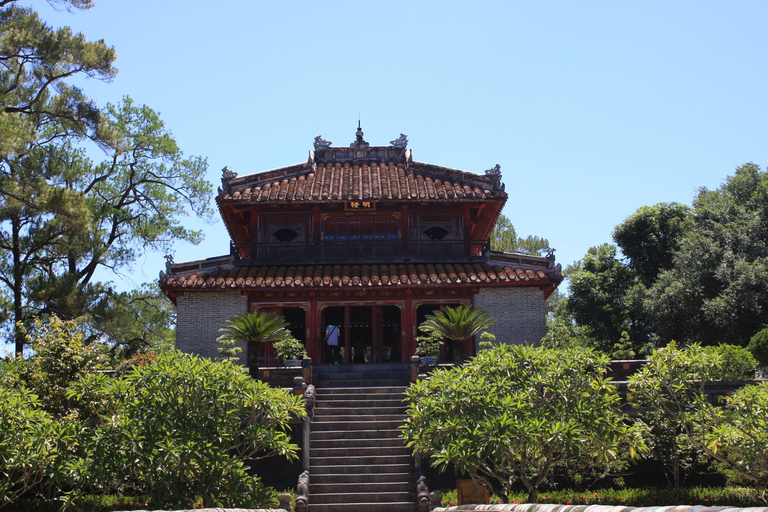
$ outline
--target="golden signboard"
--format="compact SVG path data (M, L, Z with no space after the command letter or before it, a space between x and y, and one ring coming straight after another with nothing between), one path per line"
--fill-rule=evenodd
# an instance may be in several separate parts
M348 201L345 205L345 211L371 210L375 210L375 203L371 201L359 200L357 201Z

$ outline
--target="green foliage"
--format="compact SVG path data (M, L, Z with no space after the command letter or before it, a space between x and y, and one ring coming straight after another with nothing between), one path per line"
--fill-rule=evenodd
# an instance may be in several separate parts
M37 397L25 388L16 389L0 385L0 508L14 501L20 496L41 484L52 466L56 465L58 456L58 427L55 421L43 410Z
M421 331L422 333L417 339L416 355L423 357L431 357L436 358L440 356L440 347L443 339L441 335L434 331Z
M716 190L701 189L695 201L692 221L678 242L671 269L662 272L643 296L643 307L657 334L664 339L676 339L686 343L699 342L706 345L713 345L725 341L746 347L752 335L768 323L768 259L765 254L768 243L768 173L761 171L757 165L749 163L742 166Z
M689 431L689 435L696 446L731 471L752 482L760 488L764 497L768 484L768 383L763 382L756 385L748 385L734 393L732 397L726 397L724 407L699 401L697 410L690 415L693 426Z
M646 328L640 320L637 306L632 300L630 292L637 284L637 278L634 272L618 259L616 246L607 244L589 249L588 254L579 262L566 270L569 280L570 293L565 304L565 314L579 326L584 327L585 341L595 348L607 353L613 353L616 342L628 345L623 349L640 353L649 340ZM630 343L621 336L626 332Z
M490 236L490 240L491 250L495 251L521 253L535 255L539 255L550 248L548 240L535 236L529 236L525 238L519 238L510 220L503 215L499 215Z
M627 332L622 331L620 341L613 345L613 350L611 357L616 360L630 360L635 358L637 354L633 348Z
M711 452L701 438L706 428L702 422L704 418L716 419L718 407L706 402L704 391L706 383L710 381L748 378L753 375L755 362L745 349L731 345L723 345L716 347L702 347L696 344L681 350L673 341L666 348L655 351L641 370L629 378L628 401L638 412L642 422L647 425L649 438L648 443L657 459L665 462L665 470L676 489L680 486L681 479L699 460L699 451ZM698 428L692 418L698 418ZM755 414L762 414L756 409Z
M717 364L717 372L716 379L723 380L749 379L754 378L757 362L748 349L742 347L729 344L721 344L711 347L707 347L705 351L716 356L712 358Z
M482 351L463 366L437 371L428 379L412 385L407 391L408 417L402 436L413 450L421 453L442 470L453 464L458 472L466 472L486 486L506 496L515 482L522 482L528 490L530 498L535 501L539 488L556 466L581 458L593 459L596 464L613 461L623 449L633 454L643 446L635 427L626 425L617 409L618 399L615 388L602 378L609 360L589 350L555 350L502 344L494 348Z
M468 306L460 305L455 308L447 306L442 311L438 311L426 317L425 321L418 327L421 332L432 333L441 338L447 338L456 341L463 341L467 340L496 323L496 319L491 319L486 311Z
M69 416L78 417L77 407L67 396L68 387L82 376L92 373L102 367L104 358L98 346L84 344L84 332L78 322L62 320L54 316L45 323L37 319L30 334L23 329L27 341L35 353L25 361L19 360L12 371L5 376L6 385L11 385L17 388L27 387L38 397L40 407L57 419Z
M301 398L249 378L240 367L176 353L160 355L154 363L136 367L121 379L86 376L72 388L71 397L102 405L98 411L100 420L93 433L87 456L74 470L83 483L100 490L153 496L158 507L190 507L200 496L205 506L234 506L258 508L273 502L274 491L264 488L257 477L248 475L243 461L277 455L295 459L297 449L286 432L290 419L305 415Z
M161 293L156 284L142 286L138 289L121 293L106 293L102 308L91 310L88 326L91 339L97 339L110 346L110 354L113 366L120 364L120 362L137 354L150 352L156 353L173 350L175 343L175 328L176 310L172 303Z
M677 203L660 203L653 206L645 206L640 208L623 222L614 228L613 238L628 261L627 266L638 274L642 282L646 285L650 285L662 270L667 270L672 267L674 253L678 247L679 239L687 227L691 216L690 207Z
M750 340L750 342L747 348L758 362L763 365L768 365L768 327L766 327L756 333Z
M184 228L183 219L190 214L209 216L212 187L204 178L207 165L204 159L184 156L156 113L147 107L134 104L129 98L101 109L68 81L85 77L110 81L116 72L112 65L116 52L101 41L91 42L67 28L54 30L43 23L34 11L5 3L0 9L0 118L0 284L5 288L0 303L6 308L1 316L26 326L32 319L52 313L62 318L84 317L96 337L106 336L119 345L135 350L147 340L127 309L136 304L133 294L116 294L109 285L93 281L97 268L121 269L129 266L148 249L167 251L178 240L199 242L201 234ZM80 9L91 7L90 0L61 0L63 6ZM93 143L107 155L101 163L89 159ZM16 353L23 352L24 335L16 330ZM148 310L138 308L144 318Z
M565 489L559 490L551 489L540 495L538 502L543 503L567 505L609 505L629 507L646 507L680 505L719 506L744 508L765 506L758 491L752 488L736 487L690 487L677 490L670 488L648 488L602 489L591 491ZM457 490L444 490L442 506L457 505ZM526 503L526 494L521 492L510 494L510 503ZM491 502L497 502L494 495Z
M702 393L705 382L719 378L720 354L696 345L681 350L673 341L667 347L654 351L643 368L629 378L627 401L638 413L640 422L646 426L647 442L655 458L663 462L665 473L671 485L678 490L686 475L690 473L698 461L698 452L692 448L686 435L686 417L695 407L695 402L687 398Z
M241 346L237 346L237 342L231 339L224 338L224 339L219 338L218 342L220 346L216 348L219 355L215 360L219 362L232 363L238 363L239 359L239 355L243 350Z
M272 344L277 356L284 360L300 360L307 356L306 350L303 344L295 338L291 336L288 336Z
M248 366L254 379L258 377L258 345L263 342L276 342L291 336L288 323L280 316L275 313L264 313L255 312L248 314L239 314L229 318L219 330L220 336L216 339L220 343L246 343L250 345Z

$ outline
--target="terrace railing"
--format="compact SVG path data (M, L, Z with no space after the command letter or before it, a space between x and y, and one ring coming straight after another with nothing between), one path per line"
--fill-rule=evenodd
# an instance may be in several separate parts
M415 241L393 240L359 240L324 240L317 242L284 242L245 244L231 244L231 253L236 264L246 265L263 264L314 264L337 263L431 262L450 261L485 261L490 247L489 240L423 240Z

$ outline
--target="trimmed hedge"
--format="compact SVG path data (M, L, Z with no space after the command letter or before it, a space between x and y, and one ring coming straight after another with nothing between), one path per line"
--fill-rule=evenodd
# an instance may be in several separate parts
M760 491L754 488L744 487L692 487L676 490L669 488L651 488L601 489L593 491L556 490L552 491L542 491L539 496L539 503L571 505L614 505L638 507L682 505L749 507L763 507L767 504L761 500ZM454 489L443 491L443 507L458 505L457 493ZM527 492L512 492L510 496L510 503L526 503ZM494 496L491 503L500 503L499 497Z

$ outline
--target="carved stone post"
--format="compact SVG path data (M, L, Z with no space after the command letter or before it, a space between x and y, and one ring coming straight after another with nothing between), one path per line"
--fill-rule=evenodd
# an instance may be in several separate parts
M279 493L278 496L278 503L279 501L278 509L282 510L286 510L288 512L292 512L292 508L290 503L291 499L291 494L287 493Z
M293 393L298 396L304 395L305 384L304 378L300 376L293 377Z
M309 356L302 359L302 373L305 383L311 384L312 380L312 365L311 367L312 360Z
M299 477L297 487L297 495L295 508L296 512L308 512L309 479L309 471L304 471Z
M418 381L419 372L420 368L420 357L416 355L411 356L410 375L410 381L414 383Z

